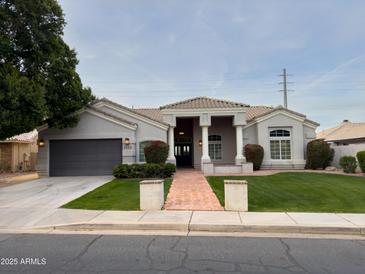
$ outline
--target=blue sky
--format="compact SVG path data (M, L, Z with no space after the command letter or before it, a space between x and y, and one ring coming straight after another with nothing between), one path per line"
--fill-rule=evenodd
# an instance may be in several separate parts
M272 0L239 1L231 0L176 0L118 0L63 0L59 1L64 11L67 24L64 37L66 42L77 51L80 62L77 68L84 84L91 87L96 96L105 97L130 107L154 107L195 96L208 96L238 101L253 105L278 105L283 104L279 75L285 66L291 75L289 88L296 91L289 93L289 108L302 113L321 124L320 129L336 125L345 118L355 122L365 121L365 31L365 1L322 0Z

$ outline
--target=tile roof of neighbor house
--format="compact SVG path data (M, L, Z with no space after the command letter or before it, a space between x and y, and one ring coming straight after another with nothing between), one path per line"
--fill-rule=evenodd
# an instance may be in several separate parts
M339 125L337 127L326 129L322 131L317 134L317 139L324 139L327 141L337 141L355 139L365 138L365 123L352 123L348 121L344 121Z
M34 130L26 133L21 134L8 138L1 142L21 142L30 143L36 140L38 136L38 132L35 128Z
M230 101L218 99L207 97L203 96L205 97L197 97L185 100L170 104L165 105L160 107L160 109L186 109L207 108L231 108L248 107L249 105L237 102Z

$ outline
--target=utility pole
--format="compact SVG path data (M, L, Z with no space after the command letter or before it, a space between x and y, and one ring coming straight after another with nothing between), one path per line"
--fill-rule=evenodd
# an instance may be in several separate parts
M287 77L289 76L293 76L288 74L287 73L285 68L283 69L283 73L284 74L278 75L283 77L283 82L278 83L283 85L283 90L280 90L280 92L283 92L284 96L284 108L288 108L288 103L287 101L288 97L287 93L293 90L288 90L287 88L287 84L293 82L287 82Z

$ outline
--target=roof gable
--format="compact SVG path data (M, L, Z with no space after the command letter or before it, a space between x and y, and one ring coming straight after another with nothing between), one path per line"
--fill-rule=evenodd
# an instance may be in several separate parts
M262 121L267 119L279 113L281 113L288 116L298 119L302 120L303 122L307 123L311 126L316 127L320 125L318 123L311 120L307 119L305 115L291 110L283 107L284 106L277 106L279 107L268 109L266 110L268 111L262 111L262 113L252 117L251 119L247 119L247 121L253 123Z
M144 111L140 111L137 109L132 109L119 104L109 100L105 98L101 98L93 102L91 106L98 108L101 106L105 106L109 108L111 108L117 111L133 117L139 120L141 120L155 126L159 127L163 129L167 129L168 125L160 119L160 115L156 112L151 115L148 112Z
M197 97L185 100L170 104L165 105L160 107L160 109L207 109L214 108L212 109L223 108L239 108L248 107L249 105L237 102L230 101L218 99L207 97L203 96L205 97Z

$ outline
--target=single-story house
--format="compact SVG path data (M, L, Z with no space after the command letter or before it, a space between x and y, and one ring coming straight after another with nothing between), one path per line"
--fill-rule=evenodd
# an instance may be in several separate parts
M38 134L37 130L33 130L33 131L26 133L14 136L5 140L0 141L0 171L5 172L27 171L31 170L35 170L36 159L36 155L38 150L37 142L37 138Z
M357 152L365 150L365 123L353 123L348 120L345 120L336 127L326 129L322 131L317 134L317 139L322 139L329 143L334 150L334 157L331 165L335 166L339 168L340 167L339 163L341 156L352 156L356 157Z
M319 132L317 135L317 139L323 139L327 142L332 143L336 145L343 145L358 144L362 143L365 144L365 123L353 123L348 120L345 120L337 126L332 128L329 128Z
M243 170L253 169L251 165L246 163L243 148L245 144L260 144L264 149L265 153L263 163L263 168L304 168L306 143L316 138L315 131L319 124L308 119L304 115L282 107L252 106L242 103L204 97L198 97L154 108L142 109L129 108L104 98L97 100L80 111L80 121L75 128L59 129L50 128L46 125L38 129L40 146L38 156L38 172L44 176L87 175L111 174L113 166L120 162L127 163L145 163L144 148L150 140L160 140L169 144L169 150L168 161L174 163L179 167L191 167L203 170L205 174L214 173L239 173Z

